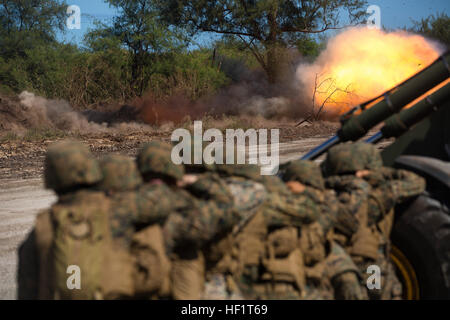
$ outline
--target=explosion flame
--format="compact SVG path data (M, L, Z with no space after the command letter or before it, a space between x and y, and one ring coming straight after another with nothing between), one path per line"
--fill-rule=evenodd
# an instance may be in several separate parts
M323 111L332 116L344 113L352 107L377 96L397 85L426 67L439 57L443 50L438 43L417 35L410 34L403 31L390 32L364 27L348 29L329 41L326 48L313 64L302 64L297 68L296 76L305 90L304 94L312 99L313 112L318 113Z

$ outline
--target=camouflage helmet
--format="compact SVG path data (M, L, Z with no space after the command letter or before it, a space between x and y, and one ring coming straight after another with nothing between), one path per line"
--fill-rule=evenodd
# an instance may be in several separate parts
M344 174L351 174L363 169L372 170L377 169L383 166L383 162L380 153L374 145L357 141L356 143L348 143L335 146L329 150L326 158L322 165L325 176Z
M103 174L103 178L99 185L99 188L106 191L127 191L136 189L142 183L142 179L137 168L135 161L128 157L120 155L108 155L100 160L100 167Z
M45 160L45 184L46 188L52 189L56 192L78 187L90 186L99 182L102 178L101 171L98 162L93 156L87 146L79 142L73 141L62 141L54 144L48 149Z
M171 156L171 145L163 142L157 141L153 141L144 146L142 150L139 153L137 159L138 168L142 175L151 174L157 174L169 177L178 180L182 178L184 174L184 167L181 165L177 165L172 161Z
M322 190L325 188L325 185L320 166L316 163L312 161L302 160L295 160L297 161L292 161L285 165L283 175L283 181L297 181L303 184Z

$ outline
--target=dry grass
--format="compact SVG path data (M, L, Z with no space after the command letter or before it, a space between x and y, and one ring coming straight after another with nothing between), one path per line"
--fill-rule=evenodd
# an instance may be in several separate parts
M40 142L48 140L55 140L63 138L70 136L76 137L76 134L70 134L60 130L52 128L32 128L22 132L16 132L10 131L0 135L0 141L5 143L8 142L21 141L19 140L30 142Z

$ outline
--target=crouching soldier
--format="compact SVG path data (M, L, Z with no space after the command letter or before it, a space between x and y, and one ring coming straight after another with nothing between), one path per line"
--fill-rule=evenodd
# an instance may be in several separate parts
M208 246L206 257L208 268L207 283L213 289L222 283L223 290L210 290L214 293L220 291L225 293L224 297L233 298L237 296L241 296L246 299L304 299L307 295L305 276L304 257L298 245L298 233L301 226L313 222L317 216L317 212L314 208L314 204L305 197L295 197L278 177L264 177L260 175L258 166L249 165L216 165L216 171L226 183L228 189L232 191L234 204L242 214L243 219L228 236ZM258 198L262 199L258 205L252 206L248 205ZM208 295L206 290L206 298L216 298Z
M165 241L162 234L161 226L165 221L169 214L177 209L177 200L173 193L165 184L160 183L146 184L142 185L142 178L135 161L127 157L115 155L103 158L100 163L104 177L99 185L99 189L103 190L113 202L115 208L112 212L114 226L115 238L120 239L124 248L129 252L133 263L133 268L131 276L134 286L133 299L170 298L170 281L169 277L170 263L165 251Z
M78 142L67 141L56 144L49 148L45 161L45 185L56 192L59 200L50 209L38 214L33 232L35 240L35 250L38 256L36 268L39 270L35 279L37 292L35 296L40 299L101 299L131 296L133 292L130 264L127 253L114 243L112 226L109 219L113 207L104 192L94 190L95 186L101 181L102 175L100 167L89 151L87 147ZM19 297L20 289L22 262L19 262ZM19 260L26 256L26 252L20 251ZM122 272L123 276L117 277L118 272ZM75 276L69 280L70 272Z
M44 178L46 188L51 189L58 195L58 202L49 209L41 212L37 215L35 227L19 249L18 280L18 299L52 299L58 296L56 289L58 282L55 276L56 272L64 273L64 278L59 280L66 285L67 276L66 269L75 262L56 266L54 262L57 255L52 248L56 237L62 234L56 235L53 226L54 222L60 222L65 219L77 221L71 229L68 225L65 230L75 237L87 227L74 210L62 210L64 204L70 203L73 196L80 190L91 188L97 184L103 178L97 161L91 155L87 147L77 142L68 141L54 144L46 153ZM61 251L60 242L58 242L55 250ZM62 211L61 217L57 217L57 213Z
M189 190L189 186L197 181L190 176L185 177L184 166L176 165L171 161L171 146L161 142L152 142L144 147L139 153L137 159L138 166L144 180L144 188L151 188L157 185L162 186L174 196L170 198L175 208L170 213L160 227L145 228L136 236L133 248L150 248L149 240L145 245L145 239L163 239L163 245L169 259L164 262L170 264L170 268L164 269L169 294L165 297L176 299L201 299L204 290L205 264L203 252L204 245L228 232L239 219L238 213L232 209L230 195L215 184L204 180L198 183L206 183L211 186L217 196L215 200L199 198ZM148 264L148 260L141 259L141 270L151 272L152 267ZM159 293L153 298L163 298ZM160 249L151 249L155 252Z
M363 143L348 143L333 147L329 151L323 165L323 170L327 178L327 186L336 190L340 203L340 207L336 229L336 238L346 249L364 276L363 282L368 280L367 268L373 264L381 268L381 289L372 289L367 291L370 299L386 299L399 298L401 294L401 286L395 274L390 258L390 242L389 238L393 223L395 205L422 193L425 187L425 181L421 178L414 174L403 170L397 170L383 167L381 156L375 146Z
M333 239L333 229L336 222L338 211L338 205L336 195L333 190L325 189L325 183L319 165L310 161L297 160L290 162L283 166L282 173L283 179L294 194L310 197L316 205L320 213L317 221L302 228L299 240L300 246L304 255L307 283L318 288L315 292L320 292L321 298L328 299L355 299L359 300L365 297L360 285L361 278L357 268L349 256ZM334 290L329 290L331 285Z

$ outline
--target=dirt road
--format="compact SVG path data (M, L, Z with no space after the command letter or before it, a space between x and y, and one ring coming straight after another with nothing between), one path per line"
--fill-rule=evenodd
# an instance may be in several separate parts
M16 299L16 280L17 248L30 230L34 222L35 215L42 209L50 206L56 199L55 195L51 192L44 189L41 179L32 179L28 180L0 180L0 299Z
M0 179L0 299L16 299L16 278L17 256L17 249L27 234L31 229L36 215L41 209L49 207L56 199L54 193L44 189L42 178L24 179L20 180L16 179ZM327 137L318 137L308 138L280 144L280 163L297 158L313 147L323 142Z

